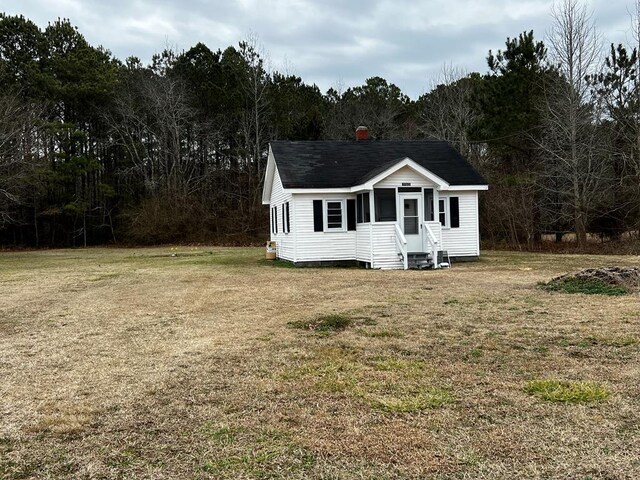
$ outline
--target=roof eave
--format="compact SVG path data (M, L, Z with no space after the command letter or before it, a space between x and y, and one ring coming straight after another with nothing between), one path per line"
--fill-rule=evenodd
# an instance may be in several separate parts
M262 205L269 205L271 198L271 193L273 182L273 178L275 171L275 158L271 149L271 145L269 145L269 151L267 165L265 172L265 176L264 180L262 196Z

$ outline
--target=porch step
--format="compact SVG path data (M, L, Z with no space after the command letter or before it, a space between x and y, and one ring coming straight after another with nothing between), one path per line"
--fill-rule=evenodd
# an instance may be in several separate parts
M408 254L408 267L411 269L424 269L433 268L434 264L430 253L422 252L412 252Z

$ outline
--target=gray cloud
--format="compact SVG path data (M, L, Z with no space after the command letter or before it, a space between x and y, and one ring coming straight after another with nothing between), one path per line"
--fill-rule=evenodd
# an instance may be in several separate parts
M44 27L50 21L60 17L69 18L92 44L105 46L121 59L134 54L145 61L168 44L184 50L201 40L214 50L236 44L252 31L263 45L273 66L300 75L306 82L318 84L323 91L341 82L343 88L361 84L370 76L379 75L401 87L406 93L415 98L427 88L430 79L448 62L471 71L486 71L485 60L488 49L500 49L508 36L513 37L531 28L541 39L549 28L551 0L372 0L368 1L254 0L215 1L199 0L113 0L108 2L91 0L0 0L0 9L11 14L22 14ZM589 4L606 42L623 42L628 39L630 0L592 0Z

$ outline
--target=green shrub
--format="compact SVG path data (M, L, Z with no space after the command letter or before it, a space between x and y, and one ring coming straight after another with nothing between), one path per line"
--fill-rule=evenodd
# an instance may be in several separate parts
M587 403L601 401L609 397L610 393L605 387L596 383L588 382L577 382L554 380L533 380L528 382L524 389L526 393L548 401L572 403Z
M294 328L323 332L337 331L344 330L353 324L352 318L344 314L331 314L329 315L321 316L309 321L305 320L301 320L289 322L288 325Z
M616 296L628 294L629 290L623 286L610 284L596 278L580 278L572 276L568 276L547 282L538 283L538 287L546 291L568 293L598 294Z
M352 320L348 316L341 314L330 314L332 315L323 316L318 319L315 330L320 331L329 331L344 330L352 324Z

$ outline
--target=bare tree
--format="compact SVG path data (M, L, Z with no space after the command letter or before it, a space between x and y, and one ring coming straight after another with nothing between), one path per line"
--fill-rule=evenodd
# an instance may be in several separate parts
M37 106L26 103L16 94L8 93L0 97L0 227L14 221L12 213L15 206L26 201L26 197L30 191L28 183L30 175L33 171L40 156L37 149L38 140L37 136L36 119L40 110Z
M248 187L241 184L239 193L244 196L248 191L251 197L249 204L251 212L259 211L260 198L258 185L263 178L266 161L267 146L269 139L269 125L267 119L268 111L267 92L269 77L267 56L260 44L257 35L250 33L247 40L240 43L240 53L246 64L246 75L242 76L243 82L243 88L246 98L246 107L243 115L240 132L247 155L245 166L249 183ZM253 185L254 180L258 180L258 184Z
M106 118L113 131L115 142L125 149L133 165L130 171L124 173L135 173L143 178L146 193L152 195L172 193L187 195L193 192L199 179L197 165L189 149L185 147L186 128L192 118L192 113L187 103L186 96L180 82L169 77L161 77L145 72L139 72L132 78L129 87L123 88L116 100L116 115Z
M129 233L136 239L158 238L167 241L180 235L182 230L197 230L203 219L201 202L197 199L206 181L207 172L200 157L199 145L191 136L198 136L202 127L195 119L194 112L189 105L185 89L180 81L167 75L159 76L147 70L133 72L115 100L113 113L106 114L106 120L111 128L113 143L124 151L131 165L118 172L123 184L130 184L134 194L142 194L139 207L128 210ZM135 188L141 184L144 188L142 192Z
M473 107L471 100L473 85L468 73L464 69L446 63L437 76L431 79L429 92L422 97L423 108L421 114L421 132L429 138L446 141L452 144L462 153L466 155L470 153L469 131L471 127L477 120L477 111Z
M587 78L596 71L601 50L601 42L590 13L576 0L560 0L552 9L553 25L547 41L551 60L555 64L559 74L556 80L545 86L545 101L543 114L544 132L539 143L544 165L542 176L542 186L546 191L547 203L555 215L570 215L579 245L584 246L587 240L587 230L590 217L610 186L606 153L599 125L602 111L599 100L590 98L590 86ZM568 205L568 209L558 209L556 205Z

